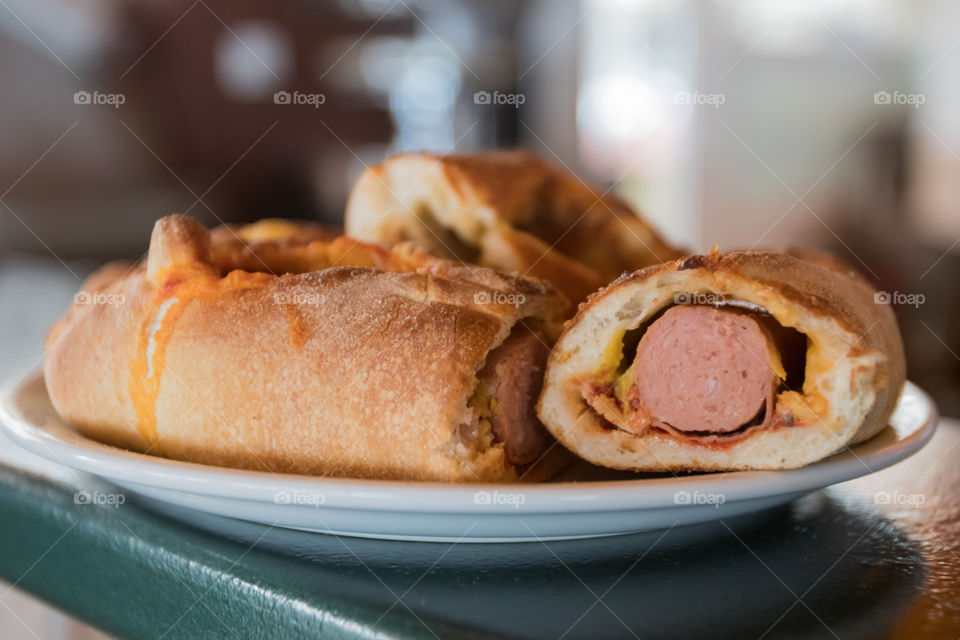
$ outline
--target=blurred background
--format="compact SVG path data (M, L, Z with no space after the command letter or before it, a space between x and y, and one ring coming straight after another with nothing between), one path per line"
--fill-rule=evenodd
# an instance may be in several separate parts
M826 248L862 271L894 303L908 347L909 376L935 396L944 415L960 416L960 308L960 123L954 114L960 92L960 5L946 0L700 0L357 1L137 0L0 0L0 373L6 378L42 359L41 333L66 307L84 275L106 258L142 256L154 219L171 212L186 212L211 224L280 215L339 224L349 187L362 169L392 152L415 149L447 151L519 146L530 148L587 179L609 186L646 215L670 240L697 250L789 245ZM0 637L95 637L41 608L30 608L15 590L1 602L16 615L0 617Z
M52 296L55 277L67 293L90 268L108 258L142 256L153 220L170 212L186 212L211 224L277 215L339 223L348 189L361 170L392 152L414 149L445 151L522 146L614 190L646 214L669 239L693 249L796 245L829 248L891 294L908 344L910 377L935 394L945 415L960 415L960 324L952 319L960 310L960 213L960 119L953 117L960 86L960 5L944 0L913 2L890 0L725 1L595 0L466 1L410 0L231 2L212 0L1 0L0 13L0 283L23 284L20 272L47 274L29 304L48 304L56 316L70 296ZM0 315L9 333L23 322L22 305L5 305ZM37 345L21 343L14 354L35 353Z

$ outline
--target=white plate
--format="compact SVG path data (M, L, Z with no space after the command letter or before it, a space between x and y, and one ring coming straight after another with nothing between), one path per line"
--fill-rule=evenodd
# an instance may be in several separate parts
M918 451L933 435L937 418L935 406L925 392L908 382L889 427L873 439L813 465L798 470L674 475L627 474L579 464L553 482L537 485L506 485L419 483L311 477L236 470L162 459L104 445L81 436L55 414L39 373L6 388L0 397L0 420L11 440L40 456L101 477L132 492L177 507L203 511L220 516L293 529L373 538L436 541L502 541L565 539L642 532L735 516L782 504L807 493L888 467Z

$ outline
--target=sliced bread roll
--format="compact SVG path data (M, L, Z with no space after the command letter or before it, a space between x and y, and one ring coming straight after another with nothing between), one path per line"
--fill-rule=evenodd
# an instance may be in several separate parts
M539 391L545 358L569 303L545 283L433 258L410 245L387 250L296 223L273 221L209 232L193 219L172 215L157 222L144 265L107 267L89 280L69 313L49 332L45 365L46 385L56 411L87 436L112 445L193 462L277 472L392 479L505 482L544 479L562 466L566 455L537 421L533 406Z
M772 251L737 251L689 257L627 275L590 297L567 327L551 353L538 410L542 421L560 442L585 459L607 467L645 471L780 469L801 467L874 435L885 427L906 379L903 349L894 316L888 304L878 304L873 287L838 261L809 255L805 258Z

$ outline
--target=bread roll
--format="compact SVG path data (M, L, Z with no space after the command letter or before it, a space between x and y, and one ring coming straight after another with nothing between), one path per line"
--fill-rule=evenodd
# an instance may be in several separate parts
M564 331L551 353L538 410L542 421L560 442L585 459L607 467L645 471L783 469L804 466L883 430L900 394L905 378L904 351L891 307L876 302L874 289L854 271L835 260L797 257L772 251L737 251L689 257L627 275L590 297Z
M436 155L425 153L406 153L388 158L382 165L371 167L360 176L348 200L345 225L348 233L364 240L388 245L410 240L438 255L549 280L575 303L625 272L681 256L640 217L618 199L580 181L576 177L526 151L493 151L471 154Z
M112 445L186 461L264 471L387 479L506 482L545 479L565 462L564 452L537 422L532 407L539 392L546 347L556 336L568 302L545 283L436 259L407 244L389 251L307 225L278 221L208 231L189 217L169 216L156 223L145 264L126 268L108 267L92 277L65 318L49 332L44 372L49 395L57 412L87 436ZM505 425L497 401L503 399L516 419ZM485 362L494 358L507 364L485 369Z

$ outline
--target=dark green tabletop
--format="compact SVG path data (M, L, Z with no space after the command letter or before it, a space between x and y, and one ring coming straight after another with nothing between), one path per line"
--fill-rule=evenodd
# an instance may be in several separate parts
M956 638L960 633L960 470L954 461L960 453L960 424L944 420L930 445L916 456L888 470L811 495L783 508L726 521L647 534L580 541L489 545L388 542L293 532L240 522L229 523L235 541L203 531L217 523L200 513L173 519L129 494L121 505L77 504L77 491L115 491L94 478L20 455L4 440L0 484L0 577L118 637L141 638L693 638Z

